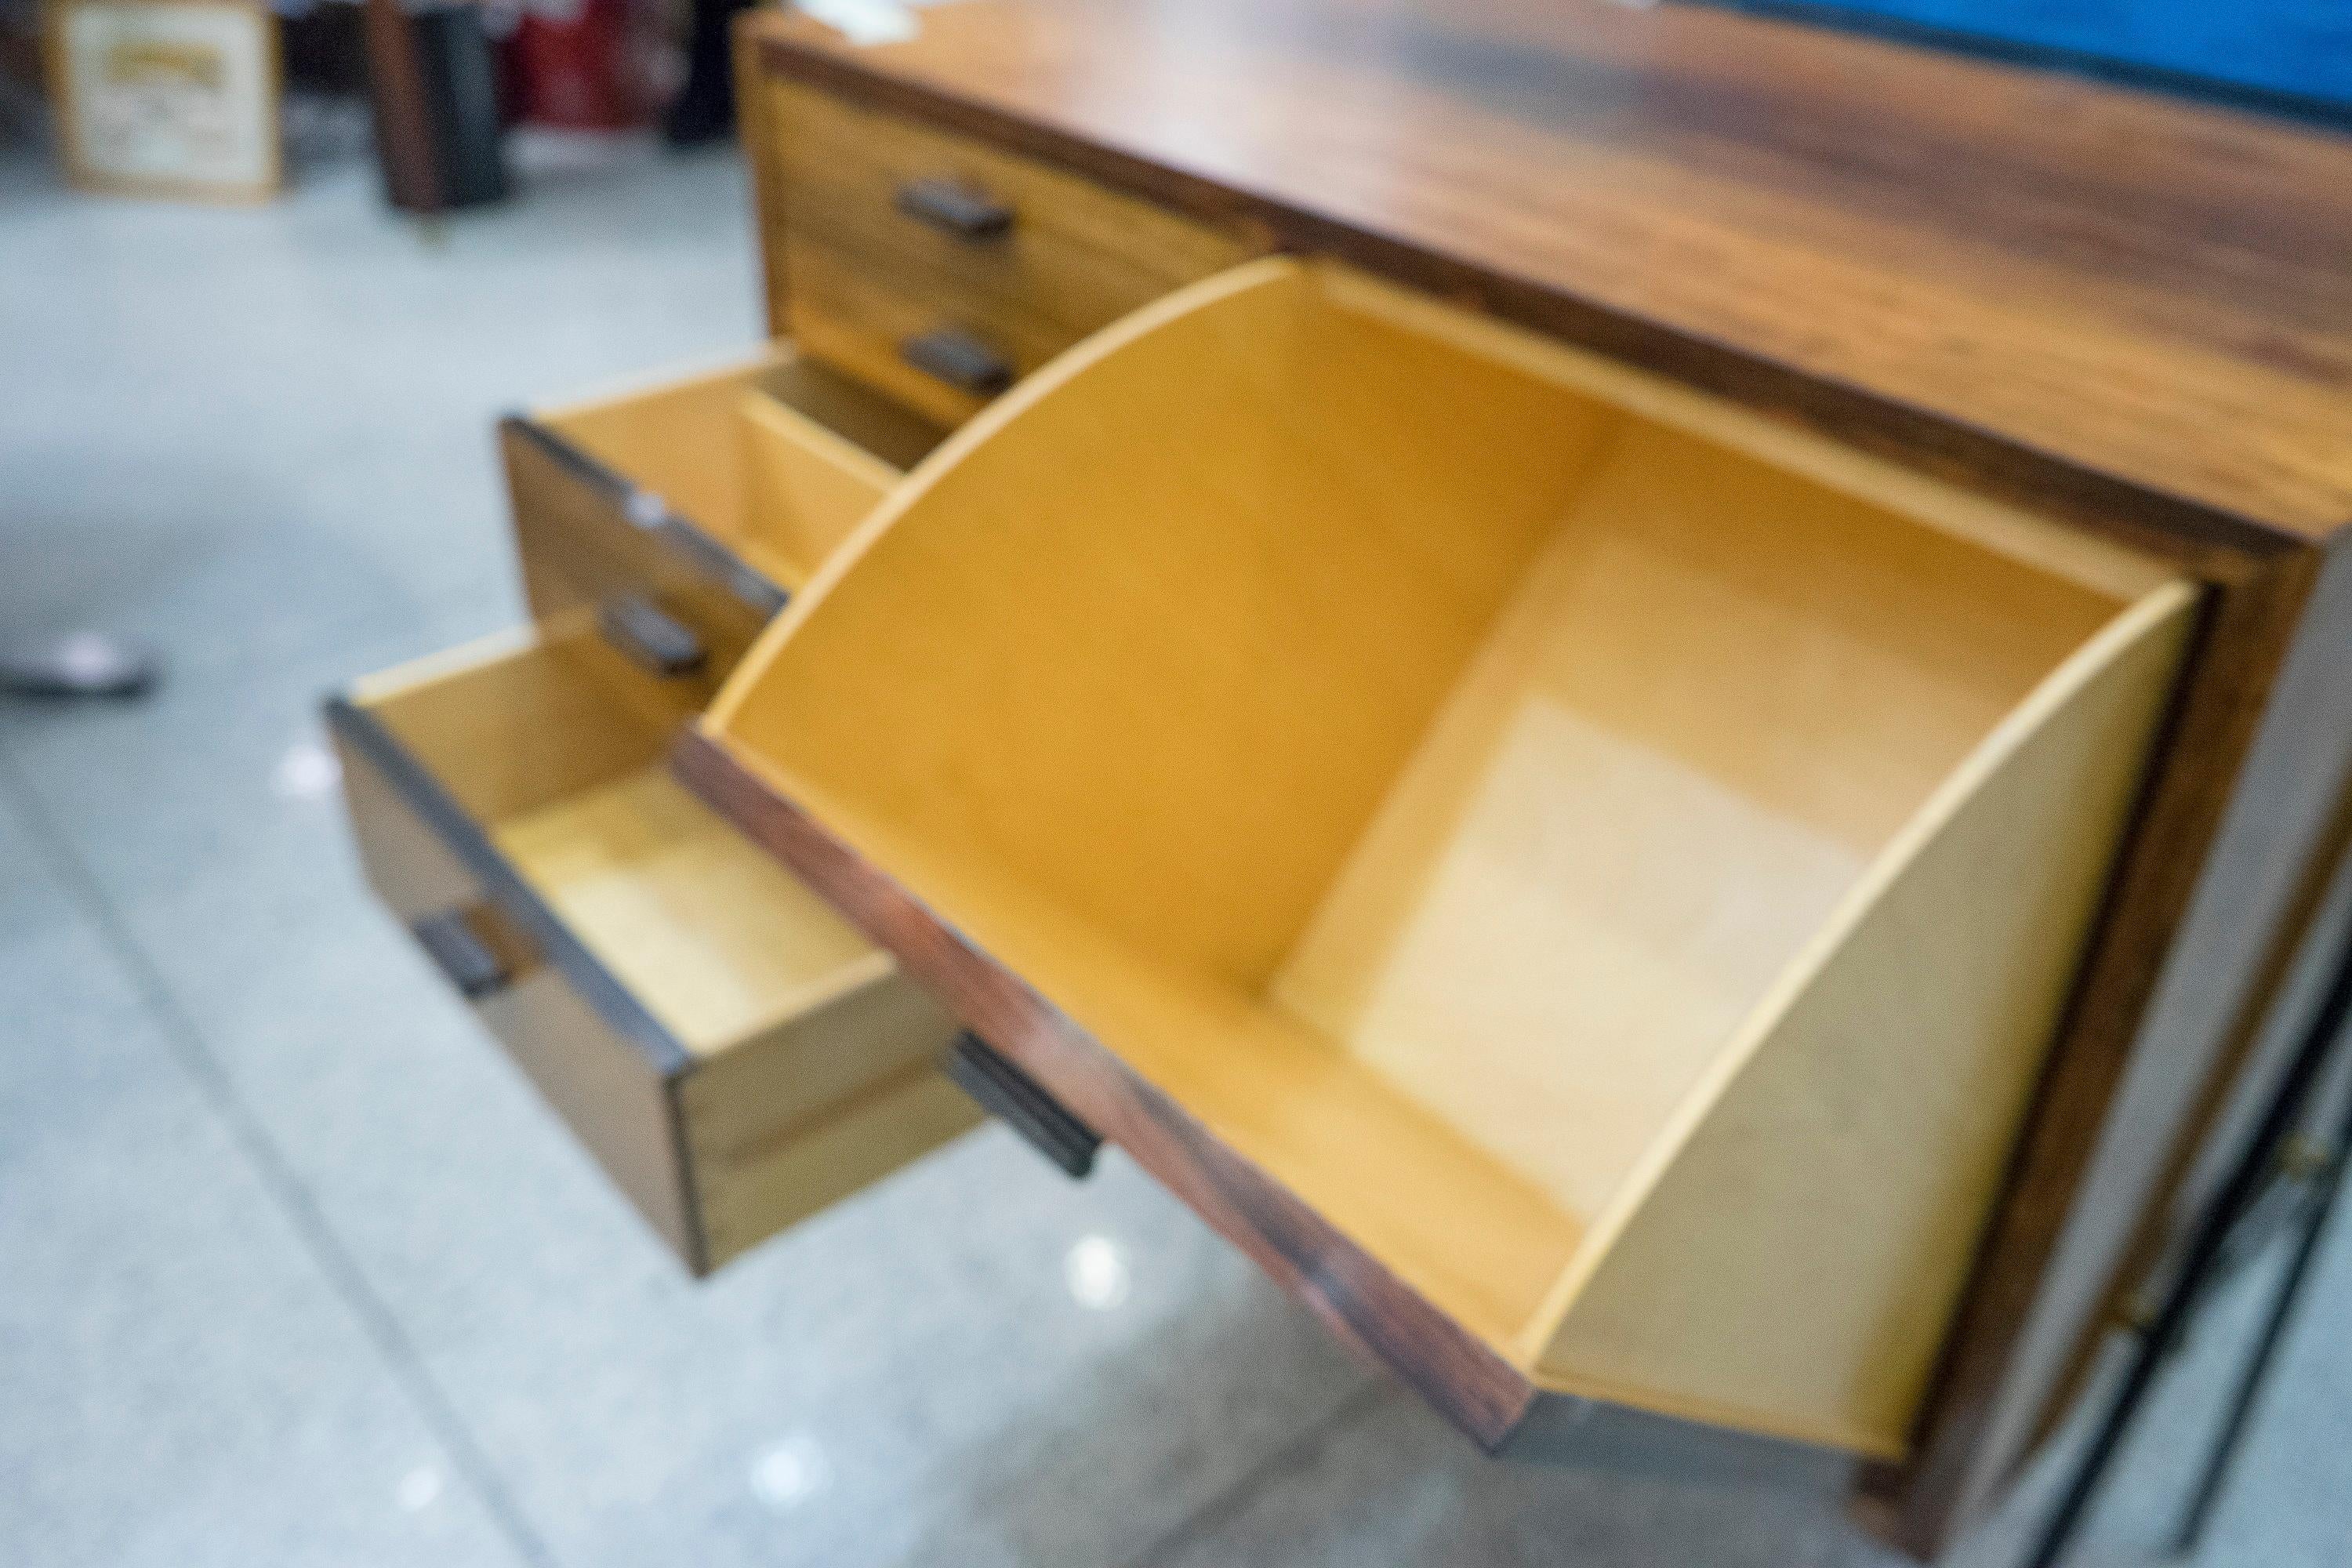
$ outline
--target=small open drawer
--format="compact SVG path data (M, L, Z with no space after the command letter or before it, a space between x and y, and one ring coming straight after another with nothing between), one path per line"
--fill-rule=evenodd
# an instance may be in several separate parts
M513 415L500 423L500 439L528 595L541 619L592 609L612 616L616 605L672 648L699 647L714 669L729 668L759 628L903 472L941 438L941 429L781 343L747 362L617 395ZM668 619L677 630L663 633L652 616Z
M951 438L761 637L679 756L687 776L950 994L998 1047L1490 1444L1504 1439L1532 1389L1580 1395L1874 1455L1899 1455L2103 900L2198 609L2198 590L2151 563L1696 394L1328 268L1256 261L1132 315L1032 378Z
M590 627L551 624L375 677L328 707L363 863L374 886L663 1237L699 1273L966 1129L980 1113L935 1066L955 1031L940 1008L805 888L680 788L660 763L665 745L708 691L700 681L652 679Z

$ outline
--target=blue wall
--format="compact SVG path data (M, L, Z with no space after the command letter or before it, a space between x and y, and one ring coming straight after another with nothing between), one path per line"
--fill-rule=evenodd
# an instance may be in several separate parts
M2352 0L1815 0L1784 7L1766 1L1756 9L1801 9L1827 18L1842 13L1864 23L1874 17L2015 45L2061 50L2075 55L2331 104L2352 106Z

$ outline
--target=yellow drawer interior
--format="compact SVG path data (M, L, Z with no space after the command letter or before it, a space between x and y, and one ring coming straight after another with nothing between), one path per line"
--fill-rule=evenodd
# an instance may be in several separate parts
M707 724L719 742L1408 1283L1545 1385L1886 1455L1898 1452L2089 932L2194 616L2197 594L2157 564L1632 372L1483 324L1330 268L1269 259L1139 310L1003 397L887 503L845 570L788 608L731 676Z
M888 963L822 903L683 790L656 760L634 772L495 825L492 841L630 992L646 1003L689 1050L707 1055L832 999L844 990L887 971Z
M940 440L942 428L781 343L750 362L609 396L532 411L540 423L724 542L786 591L798 587L898 479Z
M694 710L691 687L650 679L593 635L555 632L499 638L373 678L352 695L428 771L517 873L600 962L692 1054L713 1056L893 973L896 966L799 882L684 790L663 761L668 739Z

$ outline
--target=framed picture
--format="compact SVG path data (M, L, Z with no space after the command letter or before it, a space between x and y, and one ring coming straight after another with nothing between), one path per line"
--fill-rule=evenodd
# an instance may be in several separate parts
M79 187L111 193L229 200L262 200L278 189L282 175L278 117L280 75L277 18L268 8L250 0L50 0L45 23L48 66L67 174Z

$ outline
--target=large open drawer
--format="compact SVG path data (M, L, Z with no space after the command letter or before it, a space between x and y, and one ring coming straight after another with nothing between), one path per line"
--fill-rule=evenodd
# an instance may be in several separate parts
M691 684L650 678L590 628L541 627L376 676L328 706L356 834L369 879L627 1195L698 1273L973 1125L979 1111L935 1065L956 1031L945 1013L808 889L682 789L661 763L667 742L699 701Z
M2197 613L2198 590L2151 563L1859 454L1338 270L1279 259L1252 263L1138 312L1015 389L920 465L761 638L679 755L688 780L887 943L1017 1061L1486 1442L1507 1438L1533 1390L1574 1394L1878 1456L1900 1455L2099 910Z

